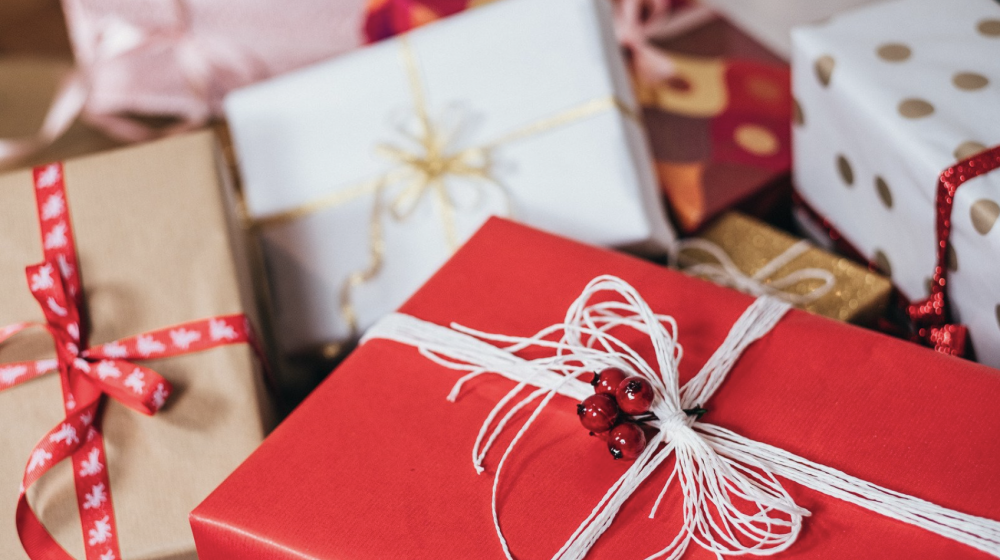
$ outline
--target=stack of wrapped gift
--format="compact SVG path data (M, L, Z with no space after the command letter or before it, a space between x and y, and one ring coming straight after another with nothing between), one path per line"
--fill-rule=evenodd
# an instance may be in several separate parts
M0 176L0 240L0 284L5 298L0 310L0 420L6 431L0 442L0 557L7 559L72 558L132 558L176 560L196 557L186 515L260 443L273 419L253 331L258 325L243 234L236 221L225 166L211 133L198 134Z
M704 0L734 18L704 24L693 0L340 0L297 4L256 0L238 9L216 1L62 0L77 64L44 128L54 138L80 113L126 141L193 128L225 112L225 148L207 131L0 176L0 240L0 425L0 558L39 560L279 560L365 558L714 558L747 555L787 558L1000 558L999 412L1000 293L991 278L1000 244L1000 138L995 53L1000 52L1000 5L988 0L889 0L797 31L791 71L785 61L788 27L868 0L837 0L814 8L773 1ZM271 332L282 358L337 354L341 364L274 433L267 350ZM848 241L871 266L852 262L772 227L791 225L788 172L793 162L802 222L812 219L820 236ZM883 318L897 292L909 301L910 334L939 352L861 328ZM701 27L653 44L654 16L667 13L663 30L697 20ZM25 99L43 81L34 66L9 80ZM180 120L152 132L133 116L164 115ZM2 142L0 160L26 145ZM323 62L363 41L381 41ZM665 255L690 275L661 265ZM678 239L668 216L690 237Z
M200 559L256 558L272 560L362 558L504 558L580 558L592 543L587 558L647 558L671 545L686 558L713 558L702 547L714 542L719 550L774 554L778 558L983 558L1000 553L1000 482L997 477L1000 380L995 370L829 319L760 301L652 264L496 219L489 223L392 317L369 333L366 341L191 516ZM588 382L567 377L610 367L643 372L646 380L660 379L650 408L661 421L659 434L647 430L651 443L635 462L615 461L604 438L590 436L578 417L580 399L600 396ZM595 508L620 508L610 521L601 515L578 540L559 551Z
M804 202L895 283L904 297L915 304L908 311L920 339L952 354L973 354L985 364L1000 366L1000 284L996 280L1000 247L1000 170L1000 149L989 149L1000 144L1000 101L997 56L1000 51L1000 3L980 0L957 0L945 3L922 0L894 0L838 17L824 25L800 28L795 34L794 85L799 117L795 130L795 183ZM966 327L971 341L962 348Z
M652 144L658 178L680 228L693 232L718 213L739 203L753 213L768 214L787 202L791 158L789 130L792 108L788 64L693 0L656 0L645 5L646 12L630 9L632 1L615 2L615 30L620 43L629 60L638 99L643 108L643 122ZM421 2L387 0L370 4L365 28L369 40L382 40L453 13L488 3L483 1L425 0Z
M283 352L308 352L347 340L405 301L489 215L499 214L592 243L662 255L674 240L658 194L649 152L626 71L612 29L610 7L604 0L506 0L472 10L333 60L235 92L226 100L226 111L241 172L249 215L262 237L272 281L277 330ZM558 37L552 34L552 21L560 21Z

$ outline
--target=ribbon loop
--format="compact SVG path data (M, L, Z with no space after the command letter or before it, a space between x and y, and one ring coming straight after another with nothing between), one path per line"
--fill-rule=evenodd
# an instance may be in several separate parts
M92 363L80 360L89 366L81 370L82 374L92 381L101 392L110 396L127 407L147 415L154 414L163 407L172 390L172 386L164 378L154 371L146 367L122 360L105 359Z

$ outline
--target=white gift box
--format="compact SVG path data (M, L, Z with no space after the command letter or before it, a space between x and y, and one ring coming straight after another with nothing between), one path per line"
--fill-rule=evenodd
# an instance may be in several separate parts
M804 24L819 22L834 15L879 0L703 0L709 5L722 14L764 45L786 60L790 58L792 46L790 33L793 27Z
M868 259L881 265L906 298L912 301L926 297L936 261L935 196L939 174L961 159L1000 143L1000 4L991 0L896 0L842 15L823 25L799 28L794 32L793 87L801 117L794 130L795 183L802 197ZM967 325L978 360L1000 368L1000 280L1000 171L970 180L958 189L952 213L951 260L947 293L954 319Z
M346 301L362 330L404 302L450 255L454 246L472 234L491 215L498 214L590 243L660 253L674 240L658 192L646 138L633 112L636 104L612 28L607 0L507 0L478 8L342 57L232 93L224 105L242 172L248 213L259 224L268 265L279 338L286 351L299 351L354 335L346 318ZM350 277L366 271L374 261L378 271L344 289Z

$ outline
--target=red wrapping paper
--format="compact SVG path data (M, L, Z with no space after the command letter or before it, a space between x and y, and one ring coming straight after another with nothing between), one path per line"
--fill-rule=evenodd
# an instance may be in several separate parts
M490 514L492 475L504 448L530 410L519 416L486 458L484 475L475 474L471 449L488 411L514 384L495 375L483 375L466 385L455 404L444 400L460 374L436 366L412 348L375 339L360 347L241 467L192 513L192 526L201 560L240 558L270 559L415 558L503 558ZM872 482L975 515L1000 518L1000 449L995 440L1000 426L1000 376L990 369L807 313L792 310L767 337L749 347L711 402L706 420ZM746 296L636 259L576 243L494 218L400 311L440 324L455 322L490 332L525 335L563 319L567 307L592 277L613 273L635 286L656 312L673 314L680 326L682 383L699 369L752 300ZM505 466L498 498L499 517L515 558L551 558L629 464L612 461L602 440L589 437L575 416L575 403L558 396L521 440ZM976 550L784 481L795 501L812 512L797 544L776 558L989 558ZM644 558L667 545L681 525L680 491L670 489L655 520L647 517L671 467L666 464L638 490L594 548L589 558ZM692 546L685 558L712 558Z

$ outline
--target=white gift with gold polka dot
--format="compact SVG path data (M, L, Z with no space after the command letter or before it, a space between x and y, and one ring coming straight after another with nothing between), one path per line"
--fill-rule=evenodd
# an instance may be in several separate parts
M909 300L925 298L935 264L935 195L939 173L964 158L1000 143L1000 3L993 0L894 0L841 15L821 24L793 30L793 89L800 114L793 129L795 186L807 203L828 220L856 248L882 269ZM1000 171L971 180L959 188L954 206L948 293L955 319L968 326L978 360L1000 368Z

